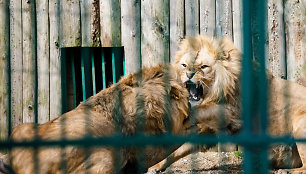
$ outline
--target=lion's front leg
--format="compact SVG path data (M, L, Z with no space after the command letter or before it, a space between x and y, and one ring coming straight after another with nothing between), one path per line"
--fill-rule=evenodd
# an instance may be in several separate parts
M297 113L293 119L293 129L292 133L295 139L305 139L306 137L306 109L303 109L303 110ZM306 172L306 143L304 142L297 142L296 144L298 152L302 162L302 167L300 168L294 169L296 170Z
M148 173L152 174L153 173L159 172L164 170L168 167L173 163L182 158L192 153L197 151L199 149L197 145L194 145L190 143L185 143L172 153L166 158L160 162L156 164L148 169Z

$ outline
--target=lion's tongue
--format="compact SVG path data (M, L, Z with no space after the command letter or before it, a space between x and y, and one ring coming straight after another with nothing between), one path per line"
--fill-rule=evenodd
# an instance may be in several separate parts
M195 100L196 101L200 100L199 93L198 94L198 89L197 89L195 84L189 84L189 95L190 93L189 98L191 100Z

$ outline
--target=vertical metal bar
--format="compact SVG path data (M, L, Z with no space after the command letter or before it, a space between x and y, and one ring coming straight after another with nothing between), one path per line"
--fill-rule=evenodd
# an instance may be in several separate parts
M167 132L171 132L172 128L171 121L171 109L168 107L166 106L171 106L170 100L170 96L167 92L167 89L170 89L169 78L169 68L168 66L164 66L164 73L163 80L165 85L164 88L165 92L164 101L165 101L164 106L165 104L164 108L166 109L163 117L165 128L165 129Z
M252 39L251 32L251 2L249 2L253 0L244 0L243 3L243 56L242 60L241 83L242 106L242 116L244 124L243 127L242 134L243 138L246 138L251 135L251 125L252 127L251 118L251 108L252 94L251 96L252 88L252 47L251 43L252 43L251 37ZM252 173L252 157L251 148L245 145L244 150L244 160L243 167L244 171L246 171Z
M264 140L266 137L267 125L267 121L268 111L267 113L268 96L267 98L268 92L265 65L266 60L265 56L266 56L265 50L266 36L266 0L257 0L256 9L257 10L256 17L258 29L259 38L258 41L256 48L258 48L259 49L255 51L258 52L259 70L258 81L260 85L259 86L259 108L261 131L260 130L261 134ZM266 142L263 142L262 147L260 153L260 160L261 164L259 172L262 173L268 173L269 166L268 159Z
M72 75L73 89L73 108L77 107L76 106L76 86L75 71L75 62L74 64L75 60L74 61L75 57L73 54L71 57L71 63Z
M96 87L95 74L95 70L94 57L93 50L92 52L91 57L92 69L91 67L92 71L92 80L93 90L93 94L96 94Z
M253 154L250 147L245 146L244 148L243 161L243 171L246 171L244 172L250 174L254 173L252 165Z
M33 43L35 48L35 52L34 59L35 59L34 64L35 69L34 67L35 73L34 71L35 76L35 80L34 104L34 118L35 116L34 122L35 138L39 139L38 138L38 68L37 51L37 26L35 27L34 28L34 39ZM38 145L34 147L34 164L35 174L38 174L39 172L39 163L38 152L39 145ZM33 11L34 15L33 16L34 24L37 24L36 5L36 0L34 0L33 3Z
M82 48L80 49L81 53L81 61L82 79L83 101L84 101L91 96L92 96L92 86L91 69L91 49L89 48Z
M136 156L140 159L137 162L139 161L139 165L137 169L138 173L141 173L143 168L144 168L144 148L139 148L139 154ZM139 124L136 124L137 128L140 128L140 130L144 130L144 125L138 123L142 123L144 119L143 119L145 115L144 111L142 110L142 112L135 112L137 113L141 113L138 115L136 115L137 123ZM140 106L138 106L142 108L136 108L141 110L143 107L144 109L145 102L143 97L141 96L143 95L138 95L141 97L137 98L137 102L140 103ZM139 8L140 12L139 13L139 17L140 21L139 22L139 26L142 26L141 17L142 19L142 13L141 15L142 7L142 1L139 1ZM140 44L139 48L139 58L142 62L142 55L141 46L142 34L139 34L139 40ZM139 76L136 76L137 81L141 82L143 78L142 77L142 72L141 68L140 69L140 71ZM142 65L141 61L140 63L140 68L141 66Z
M125 76L126 75L125 66L125 56L124 47L123 49L123 54L122 52L123 60L123 75Z
M258 11L256 16L257 18L258 27L259 41L257 46L258 50L255 50L258 52L259 70L259 77L261 77L262 78L258 78L259 82L259 90L260 97L259 99L260 106L261 125L262 133L266 133L267 117L267 98L268 100L267 93L268 95L267 87L267 83L265 66L266 58L265 59L266 53L265 55L266 32L265 27L266 29L266 0L257 0L257 9Z
M86 85L85 80L85 70L84 59L84 55L83 57L81 53L81 69L82 83L82 92L83 96L82 94L83 98L83 101L87 100L86 99L86 88L85 83Z
M259 155L260 155L260 162L261 164L259 168L259 173L264 174L269 173L269 165L268 156L268 152L267 150L268 146L264 145L263 145Z
M10 28L11 24L10 21L10 2L9 0L5 0L4 2L7 7L5 12L7 19L6 17L6 21L7 23L9 28L8 29L8 34L7 38L8 40L6 43L8 44L7 53L8 53L7 56L8 57L7 62L8 66L7 70L8 86L7 90L8 94L8 123L7 121L8 127L8 132L7 136L8 138L11 134L12 130L12 120L11 116L12 112L11 109L12 105L11 100L12 102L11 88L12 90L11 83L11 63L10 59L11 55L11 45L9 41L11 40L10 33L11 29ZM12 164L12 158L9 158L8 162L11 164ZM11 148L8 149L8 154L11 154Z
M243 32L243 56L242 61L241 82L242 104L242 114L244 121L243 133L246 134L250 134L251 132L251 104L252 98L251 100L252 84L252 47L251 42L252 44L251 35L251 15L250 11L251 11L250 5L251 5L250 0L247 0L243 2L243 25L244 23Z
M86 47L87 48L82 48L80 49L81 53L81 63L82 85L83 97L83 101L84 101L89 97L92 95L92 89L91 84L92 86L92 80L90 76L90 72L94 74L94 70L92 70L92 66L94 66L95 65L91 65L92 57L92 51L91 49ZM91 136L91 131L90 126L92 122L90 112L89 114L89 110L85 109L85 113L86 117L85 118L85 122L88 124L85 124L85 133L84 138L90 136ZM84 159L88 159L85 162L85 174L90 173L89 169L91 164L90 159L91 153L91 149L89 148L85 148L85 154Z
M11 106L11 88L11 63L10 58L11 54L10 49L11 51L11 46L10 42L9 42L7 42L8 46L8 51L7 49L8 54L8 58L7 62L8 66L7 72L8 76L8 109L8 136L6 137L9 137L12 131L12 124L11 113L12 115ZM6 22L7 22L9 27L8 32L8 41L11 39L10 36L10 18L9 20L10 12L9 8L10 6L10 2L9 0L5 0L5 4L7 5L6 11L6 15L8 18Z
M112 70L113 84L116 83L116 62L115 58L114 49L113 48L111 49L112 55Z
M61 83L62 91L61 89L62 102L61 100L62 104L62 109L61 113L63 114L63 113L67 112L67 82L66 78L67 80L66 73L66 58L67 54L66 56L68 50L66 49L68 48L62 48L61 51L61 68L62 66L61 71Z
M60 51L61 61L60 59L61 64L60 68L61 74L61 96L62 114L66 112L67 110L67 94L66 67L66 49L68 48L61 48ZM62 41L63 35L61 28L62 24L61 15L59 14L63 13L63 8L61 8L62 5L61 0L57 0L53 3L57 4L55 8L57 8L56 13L57 27L57 31L59 31L58 38L58 40L61 44ZM60 166L63 172L61 173L67 173L67 164L65 148L62 144L61 149L61 164ZM66 138L65 123L65 119L63 116L61 120L61 125L65 125L63 126L61 126L61 139L65 139Z
M105 67L105 56L104 51L105 51L102 47L102 54L101 52L102 56L102 76L103 80L102 78L103 82L103 89L107 88L106 87L106 82Z

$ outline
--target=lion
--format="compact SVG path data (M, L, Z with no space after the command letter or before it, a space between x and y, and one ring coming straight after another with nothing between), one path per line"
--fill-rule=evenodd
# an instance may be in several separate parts
M13 129L11 139L18 142L31 141L37 138L43 141L54 141L63 139L72 140L76 140L89 136L93 138L106 137L112 136L119 133L125 136L131 136L136 134L155 135L160 135L166 133L179 134L184 132L185 128L183 123L188 117L188 92L176 73L171 66L165 65L157 65L159 66L143 68L140 72L123 77L120 81L101 91L80 104L75 109L60 116L46 123L39 125L36 130L34 124L28 123L20 125ZM137 151L135 147L123 147L117 148L98 144L90 148L82 146L68 145L64 147L58 146L45 146L36 148L28 147L21 147L13 148L9 157L13 169L18 173L26 174L39 173L85 173L83 172L107 174L115 173L122 169L128 162L137 160L139 156L143 159L144 167L148 168L164 158L172 152L175 147L168 149L160 147L146 147L141 151ZM138 153L142 153L143 157Z
M189 99L196 111L194 124L201 130L197 133L217 133L221 129L225 129L234 134L241 130L242 124L240 119L241 105L240 87L241 59L241 52L235 47L233 42L227 38L220 39L210 38L200 35L193 37L188 37L182 40L175 56L174 66L177 70L182 81L186 86L190 94ZM270 136L279 137L289 135L297 139L306 139L306 87L300 85L296 83L284 80L280 78L274 77L267 70L268 88L269 93L268 100L268 124L267 131ZM299 171L306 170L306 143L297 142L294 146L289 148L293 152L288 155L288 149L286 145L277 145L270 148L269 158L272 167L277 168L289 167ZM160 171L167 167L176 160L200 149L207 150L209 146L203 146L199 147L188 143L187 142L165 159L148 169L149 172ZM220 125L220 116L216 115L217 108L225 108L224 116L225 120L224 124Z

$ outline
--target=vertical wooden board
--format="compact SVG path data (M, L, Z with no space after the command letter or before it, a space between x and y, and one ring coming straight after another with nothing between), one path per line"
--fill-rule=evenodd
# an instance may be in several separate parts
M216 37L220 38L224 37L228 37L229 39L233 40L232 15L232 1L230 0L216 0ZM220 144L219 142L218 147L218 151L234 151L236 147L236 145L232 144Z
M50 79L49 66L50 68L49 61L49 20L48 9L49 3L48 5L48 0L36 0L37 22L37 69L38 75L37 73L38 79L38 123L44 123L48 121L49 121L50 117L49 118L50 112L49 114L50 95L49 97L50 89Z
M100 17L99 0L81 0L81 21L82 41L82 46L85 47L97 47L101 45L100 38Z
M306 39L305 30L305 6L304 6L302 1L291 0L287 0L285 4L285 21L286 43L287 65L287 79L300 82L300 78L301 72L303 65L304 62L306 62L306 53L305 49L306 49L305 43Z
M156 0L152 1L148 0L142 0L141 3L141 46L142 66L153 66L159 63L169 62L169 0Z
M216 20L215 21L216 15L216 5L215 0L200 0L200 33L201 35L205 35L210 37L214 37L215 36L215 32Z
M100 18L101 34L101 38L102 46L105 47L112 47L121 46L121 9L120 4L121 6L120 0L103 0L101 1L100 2Z
M35 93L35 59L36 55L35 34L35 12L34 5L33 1L22 1L22 34L23 39L22 46L22 50L23 54L22 59L23 59L22 64L23 73L22 74L22 93L23 97L22 101L23 107L23 123L30 122L34 122L34 118L35 97L34 99Z
M242 51L242 0L234 0L233 2L232 0L232 5L233 23L233 35L234 43L237 47L238 49Z
M60 11L61 21L60 30L61 34L60 35L61 39L60 40L61 44L59 45L62 47L74 47L81 46L81 33L80 16L81 18L80 9L80 0L61 0L59 1L60 5Z
M22 8L21 3L22 5L21 0L10 0L10 53L11 75L11 111L12 127L14 127L22 123L22 87L22 70L23 72L22 65L22 29L22 17L21 10Z
M122 41L122 45L124 46L125 60L125 73L128 74L136 72L141 68L140 47L140 0L122 0L121 3L121 23L122 31L121 29Z
M230 39L233 39L232 16L232 1L230 0L216 0L216 36L219 38L226 36Z
M200 25L198 24L200 23L199 16L199 0L185 0L185 23L186 35L189 36L194 36L198 34L199 34Z
M283 1L281 0L268 0L268 19L267 23L268 27L268 55L266 63L268 68L272 73L274 76L286 78L285 59L285 44L284 31L283 14L284 16L283 9Z
M184 36L184 24L185 26L184 19L185 12L184 9L184 0L170 0L170 62L174 62L174 57L177 49L180 42L183 38Z
M49 51L50 57L50 110L50 119L52 119L60 115L62 110L62 99L61 72L61 68L60 51L59 47L60 39L60 34L59 36L60 30L60 3L59 5L60 0L49 0L49 20L50 34L49 38L50 46L50 53Z
M9 4L7 0L0 0L0 54L0 87L0 140L3 140L8 138L8 129L9 107L9 93L8 95L9 86L8 82L9 72L8 66L9 60L9 43L10 45L9 38L9 15L8 10Z

